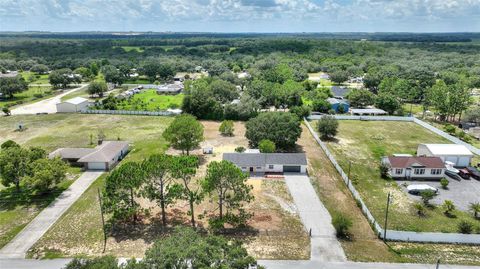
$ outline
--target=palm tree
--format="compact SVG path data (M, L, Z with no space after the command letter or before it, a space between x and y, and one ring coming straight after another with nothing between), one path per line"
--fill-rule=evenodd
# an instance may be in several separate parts
M480 203L478 202L474 203L471 203L470 205L470 209L473 213L475 218L478 218L478 214L480 213Z
M456 210L455 209L455 206L453 202L450 200L445 200L443 206L445 215L450 216L451 216L452 211Z

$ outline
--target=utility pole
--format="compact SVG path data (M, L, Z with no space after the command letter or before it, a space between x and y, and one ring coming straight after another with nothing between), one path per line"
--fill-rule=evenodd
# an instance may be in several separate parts
M389 207L391 199L391 194L389 191L387 199L386 212L385 220L384 231L384 236L383 241L386 242L386 238L387 230L388 219Z
M107 238L107 234L105 228L105 222L103 208L102 200L101 196L100 191L101 190L97 189L99 203L101 215L102 222L102 226L104 237L104 245L102 253L105 253L106 247Z

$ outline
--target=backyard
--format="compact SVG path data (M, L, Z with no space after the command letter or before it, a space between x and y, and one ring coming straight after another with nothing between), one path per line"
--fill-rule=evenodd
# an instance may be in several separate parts
M334 141L329 141L327 144L341 166L347 174L351 162L350 177L372 213L379 222L383 223L386 207L387 196L389 192L393 195L393 202L390 208L388 229L412 231L449 232L458 232L458 223L464 219L473 223L474 219L470 213L458 210L455 211L455 218L449 218L443 213L443 209L439 206L427 207L426 217L419 217L414 208L415 201L409 197L394 180L381 179L378 167L382 156L386 156L396 153L402 153L415 154L418 144L423 143L450 143L445 139L440 137L418 125L408 122L387 122L373 121L369 122L359 121L340 121L338 134ZM455 192L455 188L450 188L447 192ZM475 220L474 225L479 226L479 222Z
M255 214L248 222L249 227L253 229L254 233L238 234L231 235L244 241L246 247L251 254L263 259L308 259L310 253L308 236L303 227L296 212L291 198L283 180L268 180L252 179L247 182L252 186L255 199L246 209ZM102 188L105 177L100 177L90 188L61 218L30 251L30 257L51 257L84 255L93 256L101 255L103 247L103 235L97 193L97 189ZM150 215L142 217L142 221L133 226L118 227L116 232L108 237L106 248L106 253L122 257L133 256L139 257L143 255L144 250L152 244L154 240L163 237L158 206L147 200L140 200L142 206L150 208ZM206 141L201 146L209 145L214 147L214 154L202 156L201 166L196 176L200 178L204 175L207 164L213 160L220 160L223 152L232 152L236 146L246 146L247 142L243 135L245 131L243 123L235 122L235 136L231 137L221 136L218 131L220 123L216 122L204 121ZM189 216L187 214L188 204L183 201L177 201L167 212L171 225L188 225ZM207 199L196 206L196 213L199 227L208 227L206 216L214 213L216 206ZM169 149L168 154L179 154L176 150ZM163 152L166 147L157 147L158 152ZM190 154L201 154L201 150L196 150Z
M154 90L145 90L140 93L136 94L129 99L124 101L118 105L118 109L131 110L157 111L161 110L165 110L171 108L177 108L181 107L183 100L184 96L183 94L171 95L160 95Z
M480 265L480 248L477 246L468 246L445 244L428 244L393 242L389 242L388 245L379 240L353 198L342 179L319 146L310 134L305 126L301 137L298 142L299 146L307 153L309 164L309 174L319 197L332 216L340 213L348 217L353 221L353 225L350 231L350 239L340 241L347 256L348 260L366 262L397 262L420 263L434 263L440 258L442 263L457 264L465 264Z

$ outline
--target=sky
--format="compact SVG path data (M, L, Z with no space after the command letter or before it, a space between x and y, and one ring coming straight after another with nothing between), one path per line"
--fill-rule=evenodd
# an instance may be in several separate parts
M41 31L64 32L87 31L147 31L162 32L166 31L183 32L480 32L480 0L0 0L0 31Z

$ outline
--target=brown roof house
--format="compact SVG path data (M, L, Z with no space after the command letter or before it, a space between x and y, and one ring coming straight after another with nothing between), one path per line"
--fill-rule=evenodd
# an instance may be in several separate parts
M411 156L391 156L382 158L382 162L389 167L389 175L393 178L397 179L418 180L439 180L444 177L445 167L444 163L441 158L437 157Z
M107 171L112 169L119 161L123 159L128 152L129 148L129 143L126 141L103 141L101 144L94 148L60 148L49 154L49 158L58 157L75 165L84 166L88 170L102 170Z

